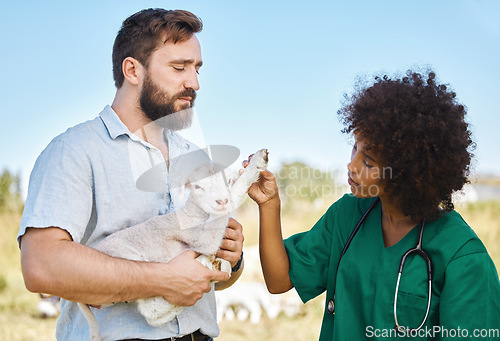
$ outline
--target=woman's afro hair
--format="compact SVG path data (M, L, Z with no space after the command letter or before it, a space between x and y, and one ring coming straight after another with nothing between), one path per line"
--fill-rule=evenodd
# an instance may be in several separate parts
M435 72L429 71L426 78L418 72L408 71L402 79L392 79L387 76L376 77L373 85L356 90L352 96L345 95L346 102L338 112L339 117L344 126L343 132L359 134L378 158L378 162L384 167L385 173L382 177L384 189L403 213L415 219L428 219L433 220L439 217L439 207L449 212L454 208L451 198L453 192L461 189L468 180L473 150L475 146L471 138L471 133L465 120L466 108L457 102L455 92L448 89L446 85L437 84Z

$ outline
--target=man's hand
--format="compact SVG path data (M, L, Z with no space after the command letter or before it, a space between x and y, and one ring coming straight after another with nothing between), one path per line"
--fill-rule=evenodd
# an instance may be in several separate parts
M220 271L208 269L195 259L200 255L192 250L187 250L174 258L167 264L169 268L168 272L173 275L169 282L169 292L163 296L170 303L181 306L192 306L202 297L204 293L208 293L211 289L211 281L227 281L230 277L227 273Z
M93 249L72 241L71 236L63 229L53 227L51 228L29 228L22 238L21 248L22 268L27 288L33 292L43 292L76 302L84 302L96 306L105 303L127 301L134 301L140 298L163 296L171 303L186 306L192 305L211 289L211 281L227 281L230 277L227 273L206 268L197 261L198 254L193 251L186 251L167 263L141 262L111 257Z
M235 219L229 217L228 225L225 232L224 238L218 251L216 257L224 259L230 262L232 267L234 267L240 258L242 253L243 245L244 238L242 225L238 223Z

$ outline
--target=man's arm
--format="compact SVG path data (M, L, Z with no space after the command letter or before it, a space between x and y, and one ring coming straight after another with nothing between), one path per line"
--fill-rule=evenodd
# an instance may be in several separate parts
M165 264L132 261L108 256L98 251L74 242L68 232L58 227L48 228L28 228L21 240L21 264L26 287L29 291L46 293L61 297L67 300L96 305L111 302L130 301L145 297L162 296L174 305L189 306L195 304L210 288L210 281L226 281L228 277L227 273L207 269L195 260L197 254L192 251L186 251Z

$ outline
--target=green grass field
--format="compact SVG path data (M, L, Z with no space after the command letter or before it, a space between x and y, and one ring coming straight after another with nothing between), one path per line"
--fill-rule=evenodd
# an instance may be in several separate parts
M0 218L0 227L2 231L0 238L0 248L2 252L0 258L0 339L9 341L54 340L56 318L44 319L39 316L37 309L38 295L29 292L25 289L20 269L20 253L15 238L18 229L20 218L20 214L2 214ZM271 320L264 315L260 323L256 325L246 322L236 321L232 322L222 321L221 326L221 336L216 340L227 341L282 340L294 341L313 340L318 338L322 315L322 300L319 298L304 305L298 315L293 318L281 314L277 319ZM486 246L497 267L500 268L500 202L491 201L475 203L458 209L465 219L474 229ZM324 207L287 213L283 219L283 225L287 228L284 232L284 236L301 231L312 225L320 216L324 209ZM245 205L245 209L235 216L243 225L246 238L245 244L249 246L257 243L257 212L254 205Z

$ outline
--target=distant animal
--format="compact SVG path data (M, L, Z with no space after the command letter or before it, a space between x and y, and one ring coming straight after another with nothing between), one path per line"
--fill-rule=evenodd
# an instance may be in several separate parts
M263 310L271 320L275 318L283 311L289 317L295 316L299 311L302 304L298 295L294 290L284 294L274 295L270 294L263 282L243 282L240 280L228 289L216 292L217 314L217 319L219 323L225 318L231 321L236 316L239 320L244 321L249 317L252 324L256 324L260 322L262 315Z
M38 310L39 311L42 318L48 318L57 316L60 312L60 299L59 297L41 293L40 296L40 301L39 301L37 306Z
M268 152L265 148L254 154L244 172L228 182L226 181L222 166L213 163L201 165L183 181L182 191L191 191L184 206L175 211L165 215L157 216L137 225L119 231L110 235L96 245L96 249L110 256L140 261L161 262L165 263L187 249L191 249L201 254L197 259L204 265L210 268L216 268L231 273L231 265L225 260L217 259L213 262L215 255L221 244L229 218L230 211L241 203L250 185L259 179L260 172L266 168L268 159ZM183 308L169 303L162 296L137 300L138 308L149 324L153 326L159 326L168 322L181 312ZM100 340L99 329L96 319L88 305L81 303L77 303L88 322L92 341Z

